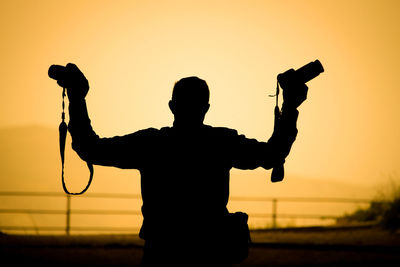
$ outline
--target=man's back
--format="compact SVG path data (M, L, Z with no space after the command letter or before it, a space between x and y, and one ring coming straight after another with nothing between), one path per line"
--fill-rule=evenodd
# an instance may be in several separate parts
M161 233L165 228L173 230L197 227L208 228L212 226L206 227L218 218L222 218L227 212L226 206L229 195L229 171L232 167L230 144L234 142L235 131L224 128L215 128L208 126L204 126L197 129L188 130L175 127L166 127L159 130L151 129L142 132L150 137L142 144L147 147L142 166L138 168L141 174L141 187L142 191L145 238L157 237L169 233Z

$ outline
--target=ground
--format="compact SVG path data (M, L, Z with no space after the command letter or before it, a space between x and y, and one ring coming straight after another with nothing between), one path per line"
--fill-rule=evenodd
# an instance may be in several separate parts
M252 231L252 243L249 256L244 262L237 266L243 267L258 266L394 266L400 266L400 234L388 232L377 227L341 227L339 228L315 228ZM3 262L2 266L19 266L24 265L47 266L139 266L141 259L143 242L135 235L66 236L32 236L0 235L0 251Z

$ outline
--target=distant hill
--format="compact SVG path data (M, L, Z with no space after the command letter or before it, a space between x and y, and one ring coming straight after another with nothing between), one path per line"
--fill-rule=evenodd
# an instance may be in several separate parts
M260 168L253 171L231 170L231 195L247 195L264 196L289 197L324 197L347 198L370 198L375 196L376 192L374 188L368 186L352 184L351 181L347 183L323 177L319 178L307 178L294 175L290 173L286 173L283 181L275 183L271 183L270 178L271 172Z

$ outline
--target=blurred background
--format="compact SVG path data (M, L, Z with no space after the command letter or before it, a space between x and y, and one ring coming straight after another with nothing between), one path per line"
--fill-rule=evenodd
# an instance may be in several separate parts
M287 175L282 183L270 183L270 171L259 169L252 171L231 170L231 187L230 212L240 210L250 214L251 229L337 224L336 218L370 206L371 200L382 200L392 197L399 180L400 120L398 63L400 59L399 1L169 1L28 1L0 1L1 64L0 70L0 231L10 233L58 234L111 233L137 233L141 223L140 177L138 171L95 166L94 181L86 196L67 198L63 193L60 180L61 166L58 149L58 126L61 114L61 88L47 76L48 67L53 64L76 63L87 77L91 88L87 97L87 103L94 130L101 136L123 135L148 127L158 128L172 124L173 118L167 106L175 82L183 77L194 75L206 80L211 90L210 108L205 123L215 126L231 127L248 137L266 141L272 133L275 99L267 96L275 93L276 75L292 68L296 69L319 58L326 71L309 83L309 98L301 107L298 124L299 134L285 165ZM66 182L71 191L78 191L85 186L89 175L86 166L71 149L68 138L66 156Z

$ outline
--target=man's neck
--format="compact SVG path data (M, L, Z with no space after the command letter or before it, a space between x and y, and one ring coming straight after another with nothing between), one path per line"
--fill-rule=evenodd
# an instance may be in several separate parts
M186 122L175 120L173 123L173 127L177 129L188 129L186 130L194 129L198 129L203 127L205 125L202 123Z

